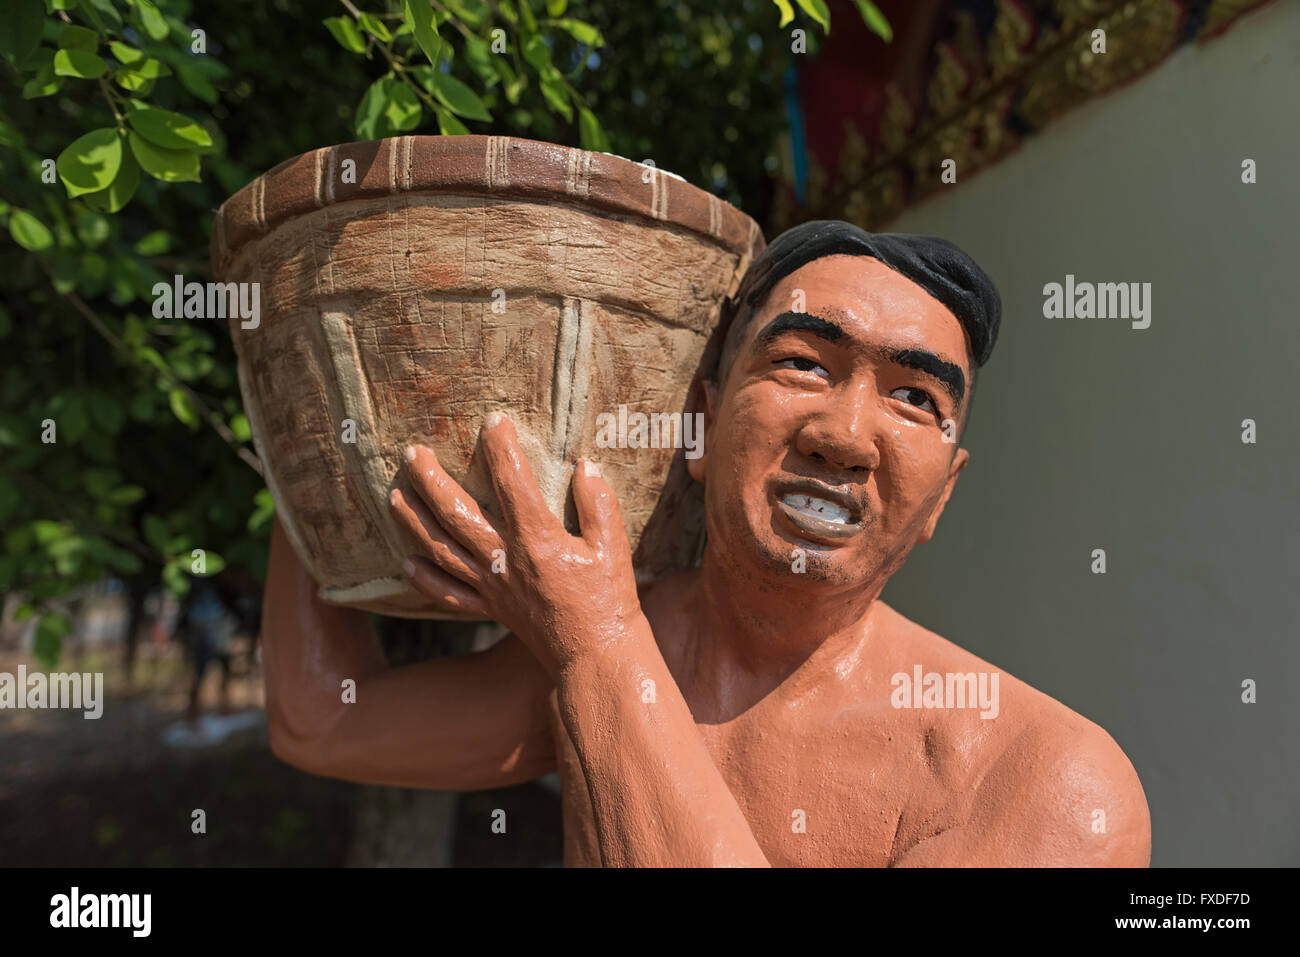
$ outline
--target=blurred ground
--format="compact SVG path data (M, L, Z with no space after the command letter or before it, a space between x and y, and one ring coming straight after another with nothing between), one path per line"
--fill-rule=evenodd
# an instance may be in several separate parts
M184 718L190 667L179 646L144 647L133 686L126 683L119 647L95 647L65 656L55 671L105 672L105 703L101 719L87 720L75 710L0 710L0 866L341 866L361 860L370 863L404 863L421 855L403 842L424 840L428 829L397 824L378 836L375 808L402 804L419 812L433 793L392 791L314 777L279 762L269 751L261 708L261 680L254 655L237 655L230 699L234 709L256 711L259 723L212 746L177 748L163 745L164 730ZM462 795L454 799L455 824L449 859L454 866L557 866L561 858L559 801L550 789L534 783L513 788ZM0 671L16 674L19 663L44 672L27 653L0 649ZM218 679L215 665L204 680L203 701L209 710L216 704ZM498 807L507 811L507 834L492 833L492 811ZM191 813L198 807L206 812L207 834L191 833Z

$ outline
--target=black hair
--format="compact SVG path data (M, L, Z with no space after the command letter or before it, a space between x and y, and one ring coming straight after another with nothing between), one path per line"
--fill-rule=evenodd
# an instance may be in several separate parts
M734 295L724 303L720 333L722 345L715 376L721 382L739 341L739 334L779 281L807 263L833 255L856 255L874 258L916 283L949 308L969 337L972 373L989 359L996 339L1001 317L1001 300L993 281L965 252L949 241L935 237L906 234L874 234L840 220L817 220L798 225L780 234L751 264Z

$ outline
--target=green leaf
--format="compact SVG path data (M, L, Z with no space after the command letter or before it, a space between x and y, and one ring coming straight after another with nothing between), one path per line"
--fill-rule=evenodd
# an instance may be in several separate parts
M186 392L178 388L172 388L168 394L169 404L173 412L181 422L192 429L196 428L199 424L199 418Z
M33 77L23 87L22 94L24 99L33 99L51 95L59 91L62 85L62 78L55 75L52 55L51 61L47 64L41 66Z
M498 78L493 63L494 56L491 52L488 42L479 37L471 35L465 38L465 46L464 53L466 61L478 76L490 85L496 82Z
M387 135L384 114L388 102L390 89L395 80L389 75L376 80L367 90L357 108L355 116L355 128L357 136L365 140L377 139Z
M135 0L135 6L139 13L141 24L149 37L156 41L166 40L171 32L165 19L156 6L149 0Z
M794 19L794 11L788 0L773 0L781 15L781 18L778 24L778 28L783 28Z
M43 46L38 46L23 59L14 61L14 65L21 71L30 72L38 70L42 67L48 65L52 66L55 49Z
M389 88L388 97L383 114L384 119L394 132L406 132L419 125L422 109L420 101L414 91L404 83L396 82ZM383 135L392 135L386 131Z
M892 42L892 29L887 20L875 4L866 0L853 0L859 11L865 24L874 32L887 42Z
M550 62L550 50L540 35L534 34L528 38L523 47L522 52L526 61L539 71L545 68Z
M182 598L188 593L190 586L189 580L179 566L172 564L163 567L162 578L165 585L172 594L178 598Z
M572 109L569 99L569 93L562 76L554 67L549 67L541 73L541 89L544 97L553 109L564 116L567 121L572 121Z
M59 49L54 56L54 74L60 76L67 76L85 79L96 79L108 71L108 63L96 54L80 50Z
M449 74L434 71L434 95L441 103L460 116L489 123L493 118L480 98L468 86Z
M63 49L79 50L91 53L95 52L98 46L99 36L94 30L70 24L65 24L60 32L58 39L58 46Z
M830 28L830 13L825 0L796 0L800 8L819 24L823 27L824 32L828 32Z
M86 286L89 290L95 283L103 281L108 276L108 264L104 257L94 252L87 252L82 255L80 260L82 272L87 280Z
M95 212L79 211L76 216L75 229L77 237L86 249L93 249L101 245L111 235L111 224L107 218Z
M34 252L41 252L52 247L53 237L47 226L33 214L21 209L14 209L10 215L9 226L10 234L17 243L24 248Z
M85 433L89 424L85 403L80 394L74 392L57 394L49 403L50 416L56 420L58 428L58 436L61 442L65 438L72 443L76 443ZM74 270L77 262L73 260L72 263Z
M17 62L21 62L34 51L40 42L45 15L45 8L41 0L10 0L6 3L4 14L5 21L4 29L0 31L0 53L9 55Z
M152 231L144 236L135 244L134 249L136 253L142 256L153 256L165 254L170 250L172 235L166 230L159 229Z
M384 23L375 14L362 12L359 17L359 25L382 42L387 43L392 40L392 35Z
M464 135L470 132L449 110L439 107L436 111L440 133L444 135Z
M210 70L206 67L207 60L201 56L187 60L177 61L175 65L180 82L188 92L210 104L215 104L218 99L218 94L210 79Z
M133 155L127 151L123 151L122 163L117 175L108 188L99 192L83 195L82 200L91 208L101 212L116 213L128 203L138 187L140 167Z
M139 574L143 569L143 562L134 554L124 549L116 548L111 551L109 558L110 564L120 573L128 576Z
M26 144L26 140L22 133L15 126L0 118L0 145L16 149L22 149Z
M146 541L159 552L165 554L167 541L170 537L170 532L167 523L157 515L148 514L143 517L142 526Z
M91 16L92 21L99 27L101 22L97 19L96 14L106 18L112 26L120 30L123 25L121 14L115 9L114 0L80 0L81 5Z
M548 15L552 17L561 17L567 8L567 0L546 0L546 7Z
M37 544L47 547L65 538L70 533L61 523L49 520L37 520L32 523L32 528Z
M491 59L493 68L500 78L508 102L515 105L518 101L520 94L527 84L526 78L516 75L508 57L502 56L492 56Z
M144 171L155 178L167 182L199 181L199 158L196 153L188 151L165 149L154 145L135 132L129 132L129 140L132 152Z
M33 649L36 658L41 667L50 670L57 666L61 653L62 639L69 633L70 625L66 617L56 614L48 614L43 616L37 626L34 638Z
M509 24L514 25L518 23L518 17L515 12L512 0L499 0L498 4L500 13Z
M274 516L275 510L274 502L269 490L262 488L254 496L255 509L248 519L247 526L249 531L254 532L261 528Z
M57 158L56 167L70 197L107 189L117 176L122 163L123 149L121 136L115 128L106 127L85 134L72 142Z
M119 506L129 506L143 499L146 494L146 490L140 486L132 485L125 485L111 491L109 498L111 504Z
M567 32L581 43L594 47L602 47L605 42L600 32L595 26L579 20L565 19L542 21L547 25L554 26Z
M327 18L322 22L340 45L350 52L361 54L366 52L366 42L358 29L355 21L350 17L340 17Z
M81 477L87 491L93 499L106 499L116 487L120 484L122 477L120 473L113 469L91 467L82 471Z
M226 562L222 556L214 552L205 550L203 558L204 560L204 571L201 577L211 577L222 571L226 566ZM191 568L195 559L191 558Z
M589 151L610 152L610 144L607 137L594 113L586 108L580 108L579 113L579 131L582 148Z
M519 10L521 15L523 31L528 34L535 34L538 28L537 23L531 9L530 0L520 0L519 5Z
M441 41L434 23L432 7L428 0L404 0L404 20L411 25L417 44L435 69L438 65L441 53Z
M121 63L128 66L145 60L146 54L142 51L119 41L114 40L109 43L110 50L115 58Z
M152 90L156 81L120 68L114 75L115 82L121 87L131 93L143 96L148 96Z
M130 126L156 146L174 150L191 150L197 147L211 146L213 142L208 132L196 122L183 114L151 107L144 107L130 112L126 118Z
M229 425L232 433L239 442L247 442L251 440L251 429L249 421L247 417L244 413L239 413L231 418Z
M435 17L437 23L444 23L451 18L453 14L466 25L475 30L483 22L486 9L484 0L441 0L441 6L447 8L436 12Z
M142 346L137 349L137 358L147 362L160 372L165 374L171 372L162 356L152 347Z
M172 70L155 58L147 58L141 62L137 62L118 71L119 75L127 74L134 80L151 80L172 75ZM119 80L119 84L127 88L127 84Z

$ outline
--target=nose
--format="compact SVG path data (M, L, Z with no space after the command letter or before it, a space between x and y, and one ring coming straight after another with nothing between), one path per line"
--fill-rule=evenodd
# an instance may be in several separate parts
M878 416L880 412L878 398L874 385L864 383L828 392L821 406L802 427L797 436L796 447L801 455L841 472L864 473L875 471L880 463Z

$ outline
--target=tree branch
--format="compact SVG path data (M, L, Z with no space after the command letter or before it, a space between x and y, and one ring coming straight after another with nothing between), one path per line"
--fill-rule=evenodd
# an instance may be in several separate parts
M169 386L182 391L209 424L246 464L260 476L265 476L262 464L255 454L240 442L217 412L213 410L185 383L168 370L158 370L168 381ZM112 345L132 358L131 349L109 329L89 306L74 292L61 294L92 326L102 336ZM49 273L49 267L41 260L42 267Z

